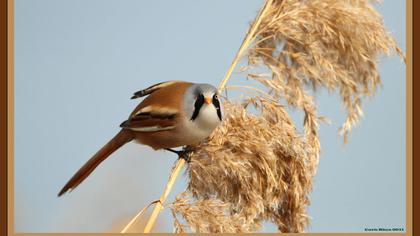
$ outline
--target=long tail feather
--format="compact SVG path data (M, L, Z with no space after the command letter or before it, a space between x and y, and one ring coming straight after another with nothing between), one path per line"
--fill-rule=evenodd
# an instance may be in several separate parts
M132 135L129 131L122 129L119 133L100 149L92 158L87 161L65 185L58 194L59 197L68 191L77 187L82 181L86 179L95 168L110 155L119 148L125 144L133 139Z

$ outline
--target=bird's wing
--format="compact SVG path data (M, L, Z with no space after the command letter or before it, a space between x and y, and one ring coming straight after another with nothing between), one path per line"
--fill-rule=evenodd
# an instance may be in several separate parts
M173 80L175 81L168 81L159 83L151 86L145 89L135 92L131 99L134 99L148 95L160 89L176 83L183 82L181 81L177 81Z
M131 115L128 120L125 121L119 126L125 129L129 129L133 131L144 132L153 132L157 131L170 130L176 128L176 119L180 112L176 109L164 107L154 106L147 106L140 109Z

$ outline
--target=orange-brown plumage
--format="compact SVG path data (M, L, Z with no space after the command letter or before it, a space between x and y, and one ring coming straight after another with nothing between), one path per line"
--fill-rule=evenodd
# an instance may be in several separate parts
M197 84L181 81L168 81L151 86L143 90L136 92L132 98L136 98L147 96L133 111L125 122L121 124L121 131L95 154L92 158L85 163L67 183L59 193L58 196L60 196L69 190L76 187L103 161L115 151L126 143L134 140L138 142L149 146L155 149L165 149L187 145L197 142L208 136L220 120L215 121L216 117L217 109L214 105L210 103L217 91L214 87L204 84ZM207 94L203 99L203 104L197 104L197 96L203 96L202 92ZM201 110L205 114L197 117L191 118L193 110L197 113ZM220 113L218 119L221 119ZM188 107L183 107L187 104Z
M131 118L139 109L149 106L168 107L178 109L180 112L182 108L182 104L180 101L185 91L188 87L193 84L189 82L179 81L173 81L175 82L170 82L170 84L159 89L155 91L145 98L133 111L130 115ZM172 99L168 99L168 94L171 94Z

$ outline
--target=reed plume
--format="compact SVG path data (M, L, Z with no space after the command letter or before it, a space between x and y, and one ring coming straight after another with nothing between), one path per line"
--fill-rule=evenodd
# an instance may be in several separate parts
M196 147L186 171L189 180L187 189L178 195L170 207L175 218L175 232L253 232L259 230L264 221L270 221L276 224L280 232L303 232L309 223L309 219L306 209L310 202L308 196L312 187L312 180L316 172L320 151L320 143L318 133L318 124L322 120L317 114L316 101L313 95L318 88L325 88L332 92L337 91L341 97L347 116L339 132L347 143L347 135L362 116L362 98L374 95L377 87L381 82L377 66L380 54L389 55L396 53L404 57L394 40L385 28L381 17L369 0L268 0L248 33L249 40L244 40L247 56L248 64L245 68L249 80L256 81L265 87L265 91L236 102L228 99L224 100L225 120L209 139ZM304 111L304 133L298 133L294 122L285 110L285 105ZM221 86L222 90L227 82L226 78Z
M247 54L247 66L243 67L248 79L259 84L241 87L258 92L239 101L224 97L224 121L205 142L193 147L195 151L189 154L191 159L187 166L188 185L186 190L176 196L175 201L168 205L174 217L175 232L257 232L266 220L276 224L280 232L304 232L309 223L306 207L310 204L309 197L313 178L316 173L321 148L318 133L318 124L324 119L318 116L314 93L320 88L339 93L347 115L339 132L347 143L347 136L362 115L362 98L373 96L381 81L377 66L380 54L391 55L395 53L405 57L385 28L381 16L373 7L374 1L362 0L266 0L255 20L251 26L238 52L220 85L219 90L225 89L230 76L243 54ZM185 163L181 158L177 163L166 189L157 203L145 231L150 232L178 173ZM298 132L295 121L290 118L286 110L287 106L304 111L303 132Z

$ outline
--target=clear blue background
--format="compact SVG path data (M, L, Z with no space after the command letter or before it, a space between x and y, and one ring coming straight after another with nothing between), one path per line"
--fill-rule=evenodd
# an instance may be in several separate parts
M240 44L250 23L262 4L262 0L175 0L156 0L152 1L138 0L112 1L108 0L15 0L15 231L20 232L94 232L117 231L144 206L160 196L176 156L166 152L154 152L150 148L132 143L126 145L108 159L82 184L70 194L58 199L55 195L79 167L119 130L119 125L138 102L129 99L133 92L158 82L175 79L218 84L226 71ZM384 83L374 98L365 100L364 109L365 117L350 135L349 144L345 147L336 132L345 117L337 96L322 92L318 94L319 114L332 118L333 125L322 125L320 131L322 150L318 173L315 178L309 213L312 219L308 232L363 232L365 228L379 228L405 227L405 65L398 57L382 59L379 68ZM386 0L376 8L384 15L385 24L405 52L405 1ZM158 231L172 232L172 218L168 209L159 218ZM169 200L184 189L186 180L182 177L178 179ZM231 84L245 80L245 74L234 73ZM275 232L275 226L266 223L263 232ZM297 123L301 124L300 116L294 114Z

